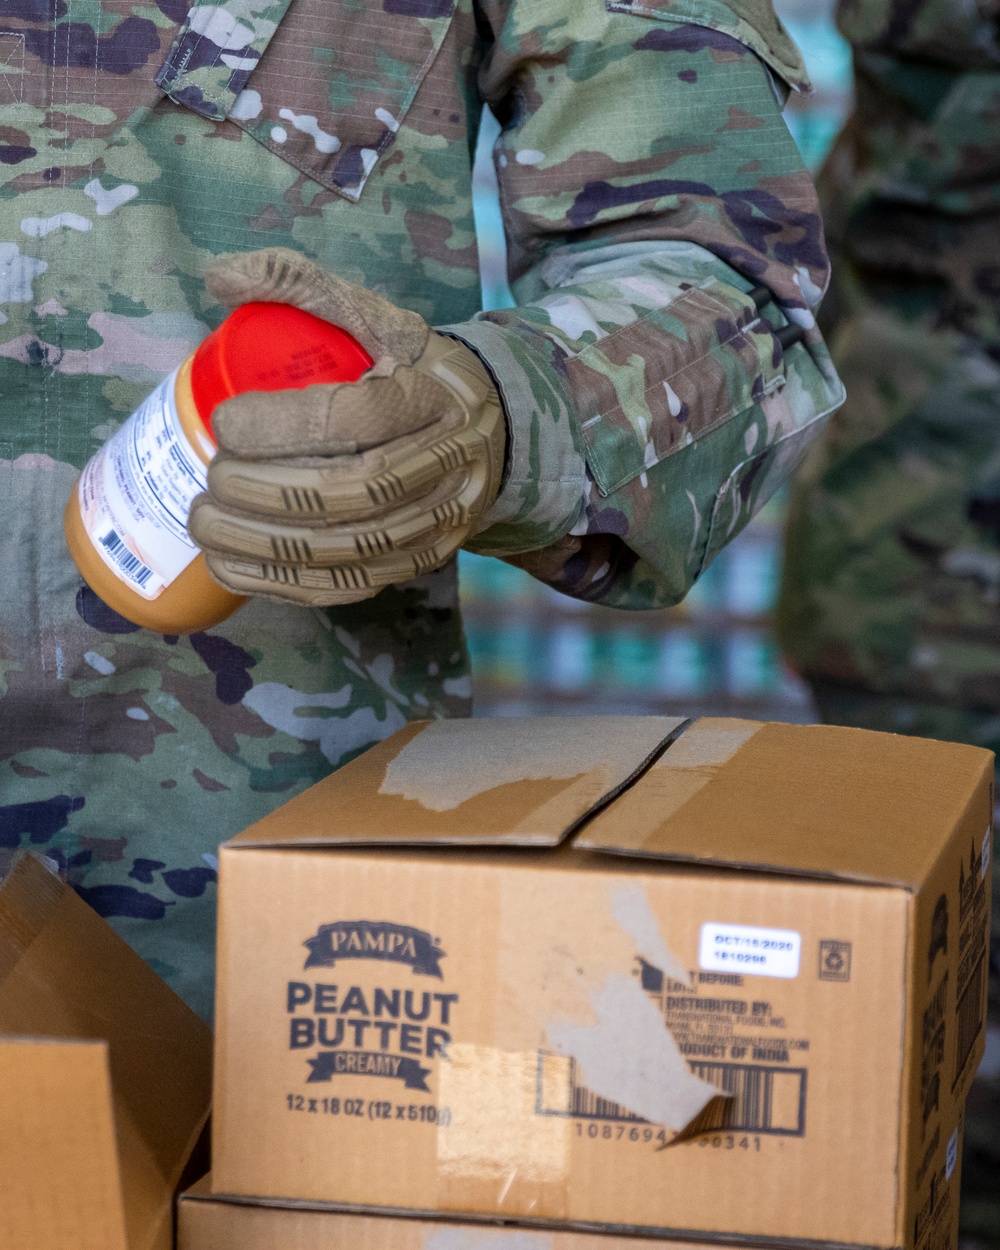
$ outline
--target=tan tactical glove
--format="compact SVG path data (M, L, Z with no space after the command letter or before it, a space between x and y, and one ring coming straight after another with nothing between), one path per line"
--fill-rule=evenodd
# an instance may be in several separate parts
M257 300L291 303L352 333L376 363L358 382L238 396L219 406L212 419L220 450L208 469L208 493L196 498L188 521L192 538L205 550L211 574L230 591L316 606L350 603L443 565L479 527L499 492L506 442L505 422L498 394L478 357L463 344L433 332L422 318L324 270L291 250L277 248L220 258L205 275L209 292L230 309Z

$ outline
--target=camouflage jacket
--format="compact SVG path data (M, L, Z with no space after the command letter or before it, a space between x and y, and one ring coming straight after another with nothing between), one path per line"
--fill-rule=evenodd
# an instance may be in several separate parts
M424 315L474 347L494 374L509 412L511 453L508 479L477 549L508 555L569 593L627 607L672 603L784 477L842 394L812 318L828 269L814 191L779 113L788 90L805 84L800 60L765 0L202 0L90 0L0 1L0 308L0 430L3 588L0 633L0 846L36 845L57 860L68 879L201 1012L209 1009L216 844L410 718L468 712L470 690L453 567L346 610L319 612L255 601L219 628L183 639L131 628L80 583L62 541L61 510L81 465L145 395L220 319L199 278L212 255L282 243ZM518 308L482 315L471 199L471 156L484 100L503 126L495 154ZM769 327L798 325L805 339L784 351Z

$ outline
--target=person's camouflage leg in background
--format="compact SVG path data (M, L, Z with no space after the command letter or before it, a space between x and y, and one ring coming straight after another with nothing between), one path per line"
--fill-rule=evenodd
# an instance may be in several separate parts
M787 656L809 682L824 721L972 743L1000 752L1000 6L994 1L961 7L948 0L841 0L837 22L854 47L857 105L820 178L835 278L821 317L849 397L803 472L792 499L778 627ZM1000 917L994 903L986 1059L969 1097L964 1138L962 1233L969 1241L1000 1246Z

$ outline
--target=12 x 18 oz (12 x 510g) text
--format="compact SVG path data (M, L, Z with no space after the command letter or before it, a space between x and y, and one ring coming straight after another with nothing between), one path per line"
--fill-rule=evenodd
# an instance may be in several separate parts
M332 1097L311 1097L307 1095L288 1093L286 1097L287 1109L292 1112L363 1118L371 1120L391 1120L418 1123L438 1124L447 1127L451 1122L451 1108L439 1108L431 1104L395 1104L387 1100L372 1100Z

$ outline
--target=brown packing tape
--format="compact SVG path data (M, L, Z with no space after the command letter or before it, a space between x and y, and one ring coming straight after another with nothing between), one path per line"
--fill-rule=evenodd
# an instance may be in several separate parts
M564 1118L538 1118L536 1111L538 1092L538 1051L507 1052L497 1048L461 1042L451 1048L450 1061L441 1067L438 1102L452 1110L454 1118L438 1126L437 1155L441 1170L451 1178L493 1182L502 1209L504 1188L516 1176L530 1183L549 1184L562 1182L569 1168L571 1122ZM566 1070L570 1061L560 1060Z
M688 723L682 718L609 716L588 718L534 718L528 721L503 720L417 722L407 726L233 839L231 846L438 845L553 846L633 782Z
M573 843L581 849L817 877L919 888L940 854L940 829L954 826L975 796L991 764L979 747L825 725L805 726L702 718L687 729L618 800L585 824Z
M682 718L651 717L633 721L627 734L621 732L620 717L565 718L540 717L524 723L500 718L489 724L489 732L473 740L473 750L455 748L468 740L468 729L461 721L431 722L423 732L404 744L389 761L378 793L415 801L430 811L443 812L458 808L474 797L515 783L571 780L587 776L593 801L639 772L642 764L685 724Z
M717 773L763 726L756 722L737 720L703 720L687 726L642 776L642 787L625 792L617 801L613 818L616 835L614 850L638 853L655 850L657 831L713 780ZM576 841L579 846L609 848L586 825Z

